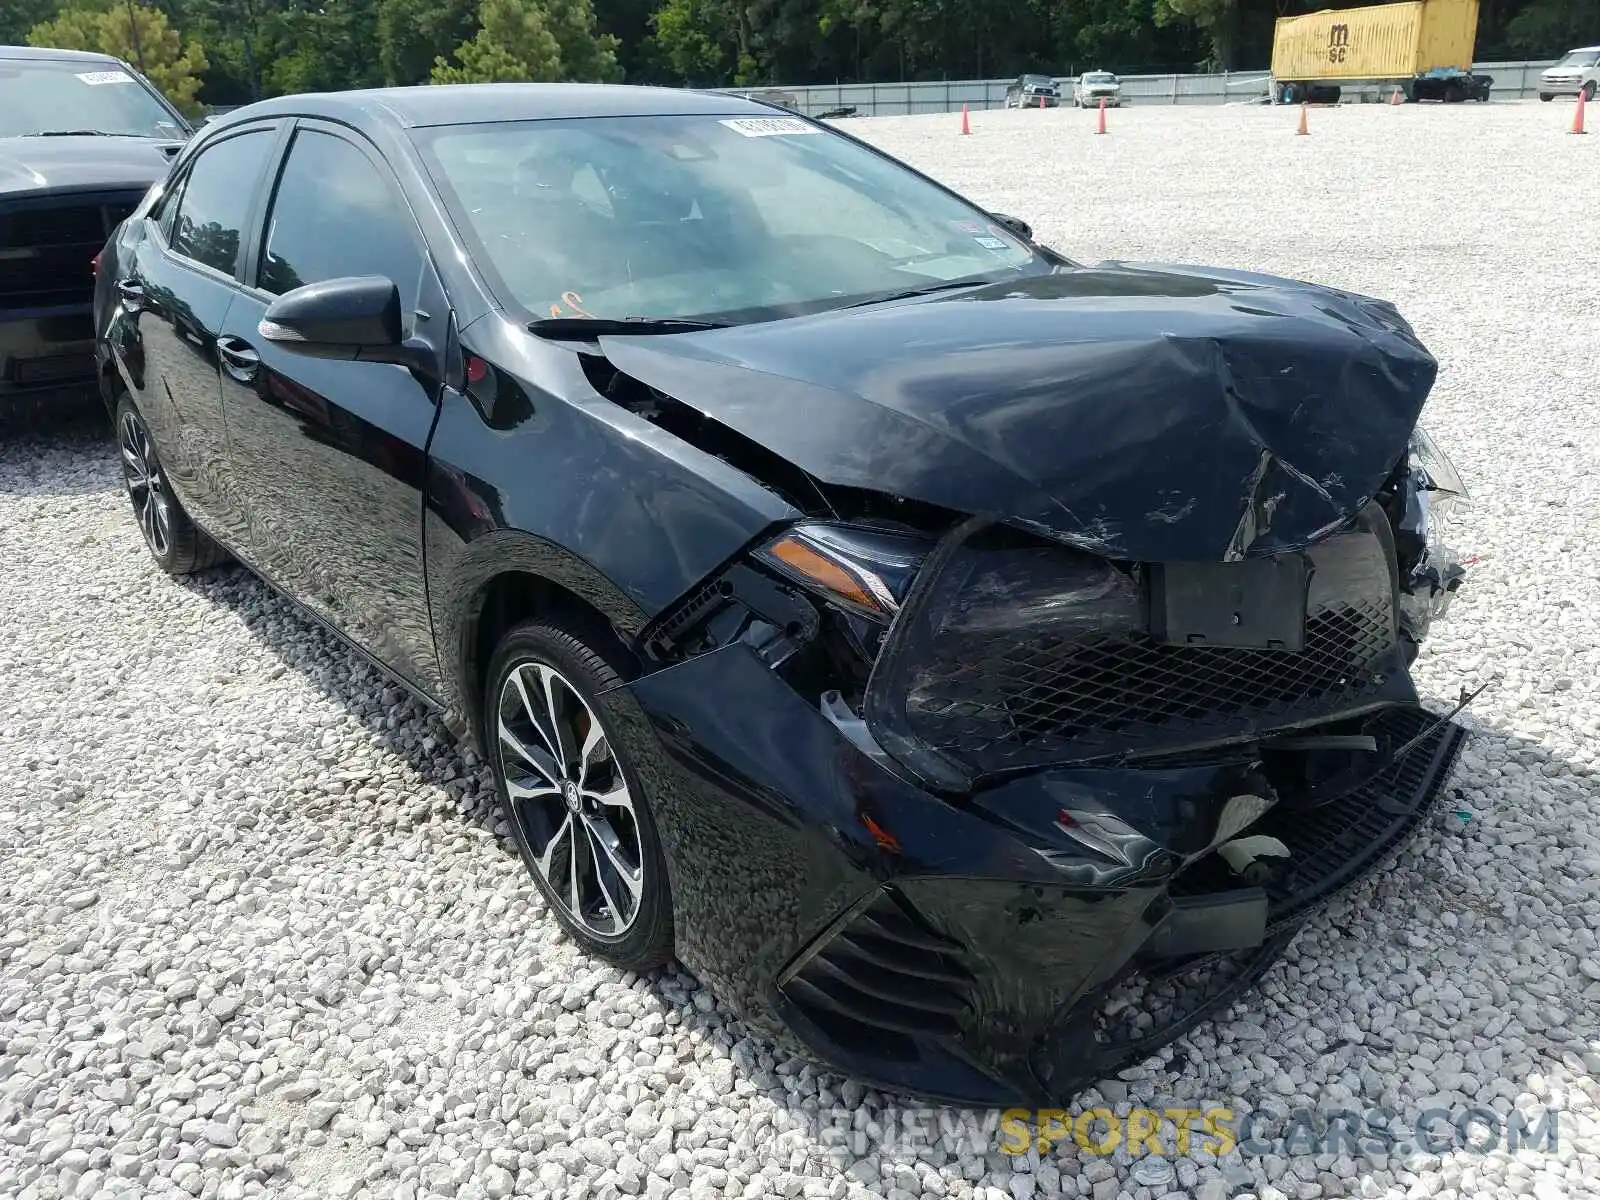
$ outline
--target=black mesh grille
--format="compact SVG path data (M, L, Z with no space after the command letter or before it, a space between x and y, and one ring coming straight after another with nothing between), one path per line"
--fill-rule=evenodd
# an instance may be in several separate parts
M1042 738L1091 739L1137 727L1212 721L1225 715L1296 704L1306 697L1363 690L1391 647L1388 605L1376 601L1354 604L1315 614L1308 620L1305 650L1297 652L1159 645L1140 633L1080 645L1049 638L1033 645L1020 645L1000 656L999 671L1004 675L1008 713L1017 739L1026 742Z
M1287 726L1317 722L1411 697L1397 645L1392 556L1383 537L1366 528L1336 536L1306 552L1311 566L1303 647L1297 650L1165 644L1150 634L1144 566L1097 561L1062 547L1022 552L976 548L957 554L893 649L896 660L884 666L875 718L895 732L935 749L975 774L1125 754L1169 753Z
M132 212L140 198L136 195L116 200L85 203L57 203L48 207L32 207L0 215L0 301L10 305L88 302L93 290L91 262L116 226Z
M880 1054L911 1053L910 1037L954 1035L972 1006L973 977L963 947L933 930L895 890L879 891L873 902L830 936L783 984L783 993L835 1042Z

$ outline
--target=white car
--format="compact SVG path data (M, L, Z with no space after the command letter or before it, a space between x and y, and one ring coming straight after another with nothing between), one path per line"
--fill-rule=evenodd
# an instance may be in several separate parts
M1120 81L1116 75L1103 71L1091 71L1081 75L1073 86L1073 103L1075 107L1086 108L1098 107L1103 98L1107 107L1120 107Z
M1558 63L1543 72L1540 77L1538 91L1540 100L1547 102L1558 96L1574 96L1582 93L1586 100L1592 100L1600 86L1600 45L1570 50Z

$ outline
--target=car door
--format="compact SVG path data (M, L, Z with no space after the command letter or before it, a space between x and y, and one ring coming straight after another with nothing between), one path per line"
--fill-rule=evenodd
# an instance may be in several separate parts
M205 146L183 169L149 217L126 274L114 282L124 314L114 346L124 377L154 439L171 487L190 514L225 542L233 545L244 531L242 509L226 470L226 442L221 417L216 340L236 291L244 231L249 229L277 131L272 125L256 125Z
M389 667L430 692L437 675L426 597L421 538L427 442L433 426L442 374L392 364L318 358L297 353L260 337L259 325L274 297L302 286L335 278L380 275L399 287L409 335L417 332L435 346L446 347L450 310L417 225L391 172L364 140L336 125L302 120L294 131L272 189L255 260L221 330L222 394L230 456L247 478L250 557L259 570Z

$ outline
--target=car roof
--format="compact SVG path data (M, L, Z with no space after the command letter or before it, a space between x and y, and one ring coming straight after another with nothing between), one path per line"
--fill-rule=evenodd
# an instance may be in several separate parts
M293 95L258 102L232 110L216 126L274 116L322 116L358 125L371 121L411 128L521 120L652 115L772 116L775 106L725 93L642 86L566 83L500 83L496 84L429 85Z
M1585 53L1600 52L1600 45L1594 45L1574 48L1566 52L1567 54L1576 53Z
M118 63L122 61L111 55L95 52L66 49L0 45L0 59L13 60L46 60L92 62L97 63Z

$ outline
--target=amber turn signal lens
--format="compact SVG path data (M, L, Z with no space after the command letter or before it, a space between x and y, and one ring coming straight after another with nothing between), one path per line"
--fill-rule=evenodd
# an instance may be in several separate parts
M893 614L864 584L842 566L791 534L783 536L769 546L768 553L796 574L817 586L859 607L888 616Z

